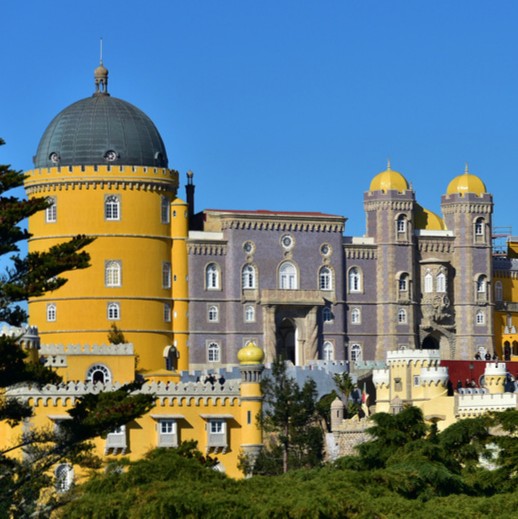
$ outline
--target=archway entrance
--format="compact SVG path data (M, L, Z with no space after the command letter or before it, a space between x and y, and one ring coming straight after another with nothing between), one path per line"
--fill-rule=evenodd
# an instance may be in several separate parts
M423 341L422 345L422 349L439 349L439 343L437 339L433 336L432 335L428 335Z
M277 354L286 360L290 361L296 365L296 327L293 321L290 319L284 318L278 330L278 335Z

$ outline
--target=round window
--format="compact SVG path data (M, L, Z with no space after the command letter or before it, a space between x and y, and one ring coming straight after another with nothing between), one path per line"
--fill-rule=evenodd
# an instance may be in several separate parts
M283 237L282 235L281 242L282 246L286 249L289 249L293 247L294 242L293 238L289 235L284 235Z

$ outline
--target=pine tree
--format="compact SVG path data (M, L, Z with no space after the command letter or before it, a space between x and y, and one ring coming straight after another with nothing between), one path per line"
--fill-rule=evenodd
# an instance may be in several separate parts
M153 404L154 396L131 394L139 388L139 384L129 384L114 392L84 396L71 411L71 419L64 421L58 430L31 431L24 434L17 445L3 446L0 452L0 517L27 517L41 509L41 490L51 485L50 470L57 462L67 461L92 467L99 466L99 461L92 453L88 440L108 432L147 411ZM77 236L44 252L32 252L25 256L20 255L19 244L31 236L23 226L24 220L47 207L50 203L44 198L19 199L11 193L23 185L25 175L7 165L0 165L0 258L10 254L8 266L0 277L0 321L17 327L27 322L27 313L23 305L29 298L39 296L63 286L67 280L60 276L67 271L88 268L90 255L83 248L93 240L84 236ZM0 335L0 422L14 426L32 415L31 406L8 395L7 388L17 385L59 383L60 379L55 372L38 362L30 362L19 343L20 337ZM52 498L46 501L46 511L58 505L58 499ZM24 456L12 456L22 448Z

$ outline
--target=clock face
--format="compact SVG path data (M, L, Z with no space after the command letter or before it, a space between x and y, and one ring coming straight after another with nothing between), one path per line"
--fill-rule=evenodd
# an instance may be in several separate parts
M117 154L116 152L112 150L108 150L104 155L105 160L110 161L115 161L117 158Z

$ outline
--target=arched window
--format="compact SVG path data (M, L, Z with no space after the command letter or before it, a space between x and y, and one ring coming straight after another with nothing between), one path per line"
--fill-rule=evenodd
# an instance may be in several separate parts
M402 324L406 324L407 322L407 313L405 309L399 309L398 312L398 323Z
M351 318L351 324L358 325L356 324L361 324L361 310L358 308L352 308L350 316L351 314L350 320Z
M482 275L480 275L477 279L477 292L480 294L484 294L486 293L487 285L487 281L486 276Z
M86 378L87 382L92 382L97 383L106 384L111 382L111 373L107 367L101 364L96 364L89 368Z
M52 322L56 321L57 317L57 312L56 305L53 303L49 303L46 308L47 312L47 320L48 322Z
M108 320L119 320L120 318L120 307L119 303L115 302L109 302L107 306L107 316Z
M349 292L362 292L362 281L360 271L357 267L352 267L349 271L348 275L349 287Z
M284 262L281 266L279 270L279 287L282 289L297 289L298 285L297 280L297 272L296 268L293 264L289 262Z
M322 318L323 322L332 322L334 319L333 313L329 307L324 307L322 310Z
M206 289L220 289L220 273L218 265L215 263L209 263L206 268Z
M47 223L53 223L57 221L57 207L56 198L54 197L49 197L46 201L50 204L46 209L45 214L45 218Z
M332 273L330 268L328 267L323 267L320 269L319 276L319 286L320 290L331 290L332 288Z
M484 236L485 225L484 219L480 217L475 220L475 236Z
M495 284L495 301L498 302L502 302L503 300L503 286L501 281L496 281Z
M398 287L400 292L408 292L409 288L409 278L408 274L404 273L400 275L398 282Z
M350 358L351 362L357 362L362 360L362 350L361 345L357 344L352 344L350 348Z
M68 464L64 463L57 466L55 470L55 488L58 493L64 493L70 490L72 486L73 482L74 476L73 468Z
M476 314L476 324L479 325L484 325L485 323L485 315L483 311L481 310L479 310Z
M108 287L121 287L121 265L120 261L116 261L110 260L105 263L105 285Z
M215 305L211 305L208 309L208 321L211 322L218 322L219 318L219 310L217 306Z
M255 310L254 306L250 305L246 305L245 310L245 322L254 322L255 320Z
M397 219L396 226L397 233L400 234L406 233L407 226L407 222L406 215L399 215Z
M424 291L425 293L429 293L433 292L433 277L432 275L428 270L424 277Z
M438 293L445 293L446 291L446 276L444 272L441 272L437 275L436 280L436 289Z
M328 341L325 341L323 345L323 360L328 361L333 361L334 359L334 347L332 343Z
M171 263L167 262L163 262L162 267L162 288L171 288Z
M119 196L113 195L109 195L105 197L105 219L112 221L120 220L120 200Z
M243 289L252 289L256 288L256 268L252 265L248 264L243 267L242 272L242 285Z
M212 342L208 344L207 353L207 358L208 362L220 362L220 346L216 342Z

